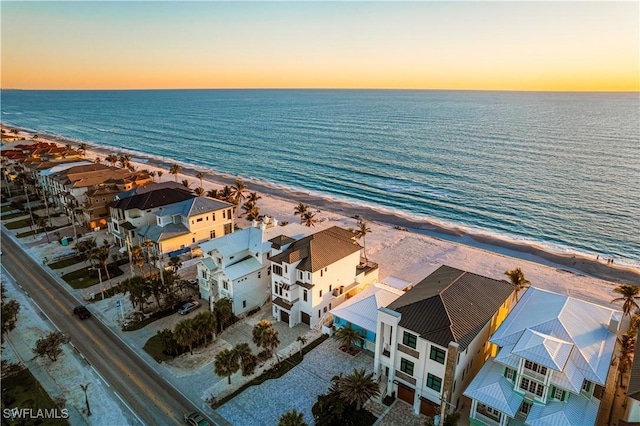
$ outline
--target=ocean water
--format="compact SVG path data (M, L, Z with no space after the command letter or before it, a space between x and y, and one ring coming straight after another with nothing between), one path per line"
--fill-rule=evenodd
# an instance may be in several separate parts
M358 90L160 90L126 91L17 91L2 91L1 119L5 123L106 146L168 158L194 165L356 204L368 205L405 215L508 240L534 243L553 251L615 257L616 263L640 266L640 196L640 98L637 93L576 93Z

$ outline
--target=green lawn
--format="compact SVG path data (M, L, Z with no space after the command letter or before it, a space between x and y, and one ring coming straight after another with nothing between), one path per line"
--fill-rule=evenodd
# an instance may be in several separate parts
M27 215L29 214L21 211L19 212L17 212L6 214L1 215L0 218L2 220L7 220Z
M161 340L157 334L156 334L147 341L142 349L145 351L155 359L159 363L173 359L173 357L169 355L164 354L162 345Z
M27 369L21 369L16 373L2 379L2 402L3 408L12 408L17 407L21 409L32 408L34 411L40 409L49 410L57 408L54 402L51 398L44 390L40 384ZM64 419L25 419L19 420L14 423L3 418L2 424L31 425L69 425L68 421ZM60 415L62 415L61 409L58 408Z
M62 276L62 279L75 289L82 289L87 288L99 283L99 275L97 271L88 269L92 267L88 266L88 267L71 272ZM123 274L120 268L115 268L111 267L109 268L111 279ZM108 281L104 269L101 270L102 276L102 280L105 287L108 287Z
M0 209L0 212L4 213L5 212L9 211L14 210L13 206L9 205L2 206Z
M78 256L73 256L73 257L55 262L52 262L48 264L49 268L54 269L59 269L73 265L82 262L82 259Z
M13 230L14 229L18 229L26 227L28 227L32 224L30 218L25 218L27 219L22 219L17 221L9 222L4 225L7 229Z

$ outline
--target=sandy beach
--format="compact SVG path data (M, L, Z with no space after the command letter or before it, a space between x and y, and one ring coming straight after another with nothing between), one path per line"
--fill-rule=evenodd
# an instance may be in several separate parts
M459 230L441 227L433 223L415 221L409 218L369 208L352 205L271 186L258 182L244 180L250 191L256 191L262 197L257 203L262 214L284 221L294 222L300 219L292 213L299 201L309 205L320 221L315 228L319 230L335 225L348 228L355 226L359 217L367 221L372 231L366 238L367 255L369 259L379 264L381 278L391 275L416 283L442 264L498 279L505 279L504 270L521 267L532 285L596 303L609 305L614 296L612 290L620 283L640 284L640 270L608 264L605 258L596 259L548 252L542 248L479 235L468 235ZM103 158L112 153L131 153L136 169L161 170L165 173L159 181L176 180L168 171L174 161L148 157L136 152L116 149L87 143L86 159L93 160L97 156ZM215 173L211 170L193 168L186 164L177 163L183 166L182 173L177 178L178 183L187 178L192 184L193 189L201 184L194 174L200 171L205 172L203 186L205 190L218 189L236 182L234 176ZM40 141L49 141L64 145L68 144L77 145L78 141L64 139L38 133ZM248 226L248 222L241 218L237 221L240 227ZM25 131L26 136L34 133Z

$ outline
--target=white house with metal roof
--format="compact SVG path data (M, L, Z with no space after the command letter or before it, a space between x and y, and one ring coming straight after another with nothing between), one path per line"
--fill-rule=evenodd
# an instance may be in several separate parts
M289 224L285 226L279 226L278 221L267 217L259 225L254 222L252 226L221 237L204 242L200 246L204 256L197 266L197 274L201 299L210 300L211 309L216 300L227 297L231 299L233 314L239 315L265 303L270 295L270 264L268 257L279 252L280 248L279 242L284 239L297 240L311 233L310 228L297 224Z
M472 401L470 420L471 425L506 425L511 424L535 426L550 425L585 426L596 424L601 394L609 373L622 312L555 293L531 287L526 291L517 305L489 340L500 348L496 356L488 360L464 392Z

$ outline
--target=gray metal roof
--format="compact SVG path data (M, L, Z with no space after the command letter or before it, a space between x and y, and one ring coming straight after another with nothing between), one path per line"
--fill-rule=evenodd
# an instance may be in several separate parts
M463 351L468 346L514 290L513 286L505 281L489 278L443 265L387 307L401 314L400 326L415 332L425 339L445 347L452 341L457 342Z
M640 341L639 343L636 335L636 341L634 359L631 371L630 381L628 387L628 396L633 399L640 400Z

